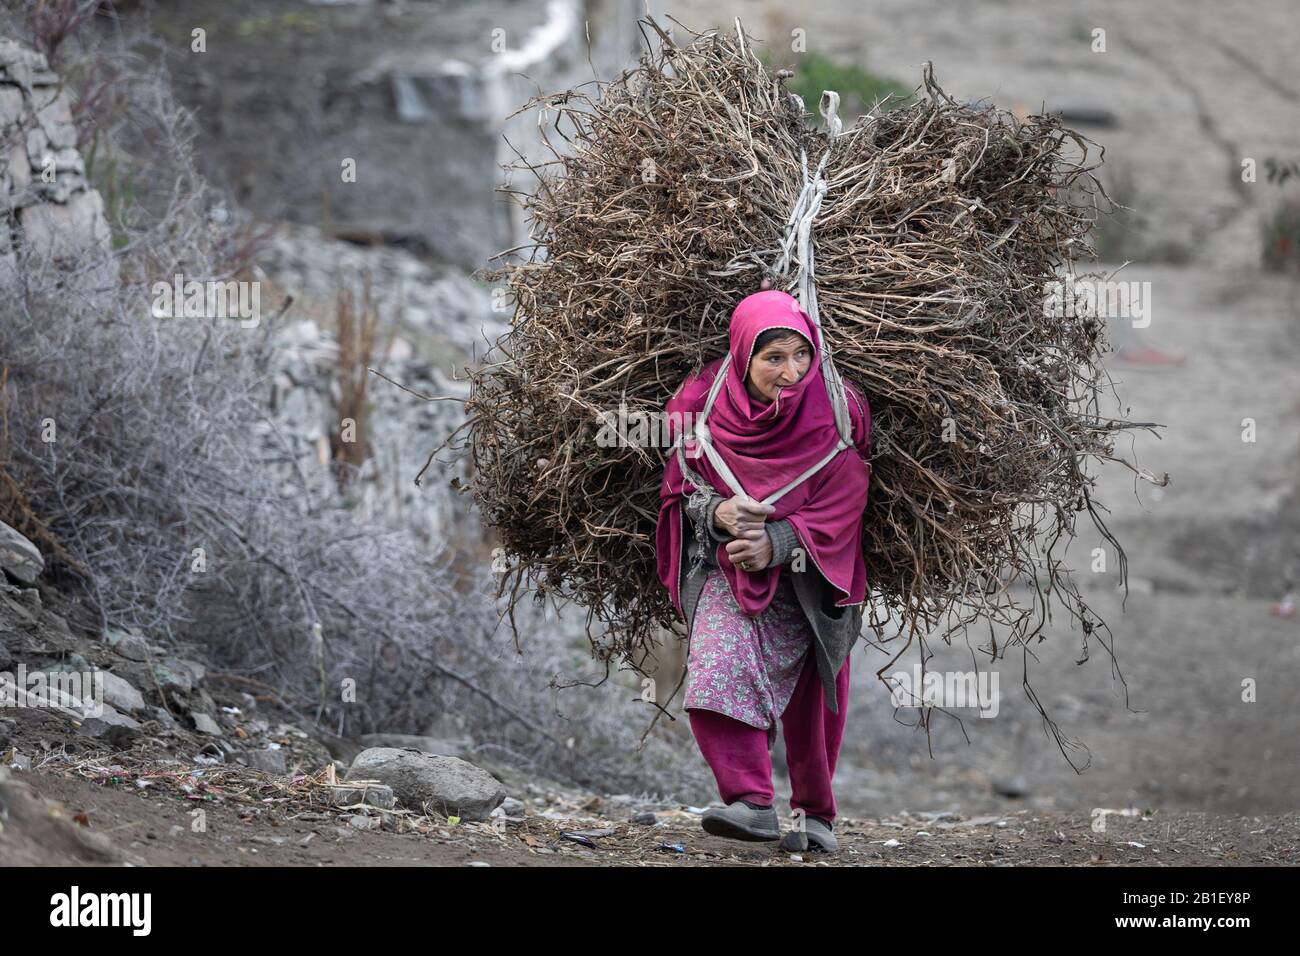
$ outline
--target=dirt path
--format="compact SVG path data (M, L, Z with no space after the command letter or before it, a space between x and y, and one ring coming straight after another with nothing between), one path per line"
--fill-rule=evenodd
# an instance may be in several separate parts
M696 813L681 807L648 810L587 795L554 793L531 800L521 823L507 825L499 836L488 824L463 823L414 834L356 829L342 810L319 813L286 812L268 804L204 802L205 832L192 832L192 802L138 788L131 779L108 786L60 773L33 772L14 776L34 794L58 802L60 807L43 806L44 826L15 827L0 831L0 860L9 865L45 865L246 866L273 865L583 866L830 865L831 859L819 854L790 855L771 844L738 843L702 833ZM1184 813L1132 818L1107 816L1104 832L1096 832L1087 813L1021 811L975 818L939 814L868 819L840 818L835 829L841 846L834 864L875 866L1184 865L1293 865L1300 848L1299 816L1253 817ZM561 833L602 831L588 848L563 837ZM98 836L93 844L56 836L70 828ZM631 816L654 811L655 824L631 822ZM19 802L12 782L5 792L11 805Z

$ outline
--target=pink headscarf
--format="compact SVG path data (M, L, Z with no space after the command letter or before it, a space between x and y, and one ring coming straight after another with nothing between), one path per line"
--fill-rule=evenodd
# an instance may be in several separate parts
M832 404L821 372L821 344L818 331L793 297L776 289L746 296L733 311L729 329L731 362L707 423L717 452L744 488L730 488L705 455L688 440L685 451L689 466L725 497L744 492L758 501L788 484L824 458L838 443ZM846 382L853 448L846 448L819 471L777 500L767 521L789 519L807 556L842 596L836 606L858 605L865 600L866 574L861 545L861 528L868 495L871 415L867 402ZM778 400L766 405L751 398L745 384L757 336L770 328L788 328L810 341L814 354L809 370L797 383L780 391ZM657 573L684 618L679 593L683 533L683 501L695 488L684 476L675 451L668 456L661 485L661 505L656 532ZM752 618L766 609L776 591L782 567L745 572L731 562L723 543L717 544L716 559L740 608ZM723 357L705 364L698 378L688 378L666 406L672 437L701 413Z

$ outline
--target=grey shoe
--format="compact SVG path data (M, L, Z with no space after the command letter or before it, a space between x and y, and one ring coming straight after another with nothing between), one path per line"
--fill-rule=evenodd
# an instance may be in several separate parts
M748 841L775 841L781 837L778 818L774 806L755 808L749 806L741 799L730 805L722 808L708 808L702 816L701 824L706 833L719 836Z
M789 852L804 852L811 849L833 854L837 849L837 842L832 832L831 825L814 816L804 816L805 830L796 829L785 834L780 843L780 849Z

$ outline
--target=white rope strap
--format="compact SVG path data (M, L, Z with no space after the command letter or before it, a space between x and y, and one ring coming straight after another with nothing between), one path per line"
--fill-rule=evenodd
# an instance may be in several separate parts
M827 187L823 172L830 156L829 147L821 158L814 173L810 177L806 152L800 151L804 185L787 222L779 257L774 267L775 274L783 276L789 273L792 253L797 256L796 271L800 306L817 330L822 349L822 373L832 405L839 442L823 459L784 487L763 499L763 504L771 504L825 467L840 451L851 445L851 425L844 383L834 363L832 351L822 329L816 294L814 252L811 237L812 224L820 209ZM729 352L718 369L705 406L694 427L694 437L710 462L736 494L748 494L713 446L707 421L732 359ZM833 91L824 91L819 108L827 123L829 136L832 140L842 132L842 124L838 116L839 94ZM679 434L676 449L683 472L698 489L710 487L707 481L694 473L686 464L684 452L684 435Z

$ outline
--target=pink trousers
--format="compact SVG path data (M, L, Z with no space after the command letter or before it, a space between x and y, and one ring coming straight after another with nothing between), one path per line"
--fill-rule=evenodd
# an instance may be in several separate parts
M836 817L836 807L831 785L846 722L850 666L847 657L836 679L839 714L831 712L826 703L814 653L810 649L788 707L781 716L792 793L790 808L830 821ZM753 727L714 710L688 709L692 730L702 753L715 775L721 800L728 805L742 799L769 807L775 801L767 730Z

